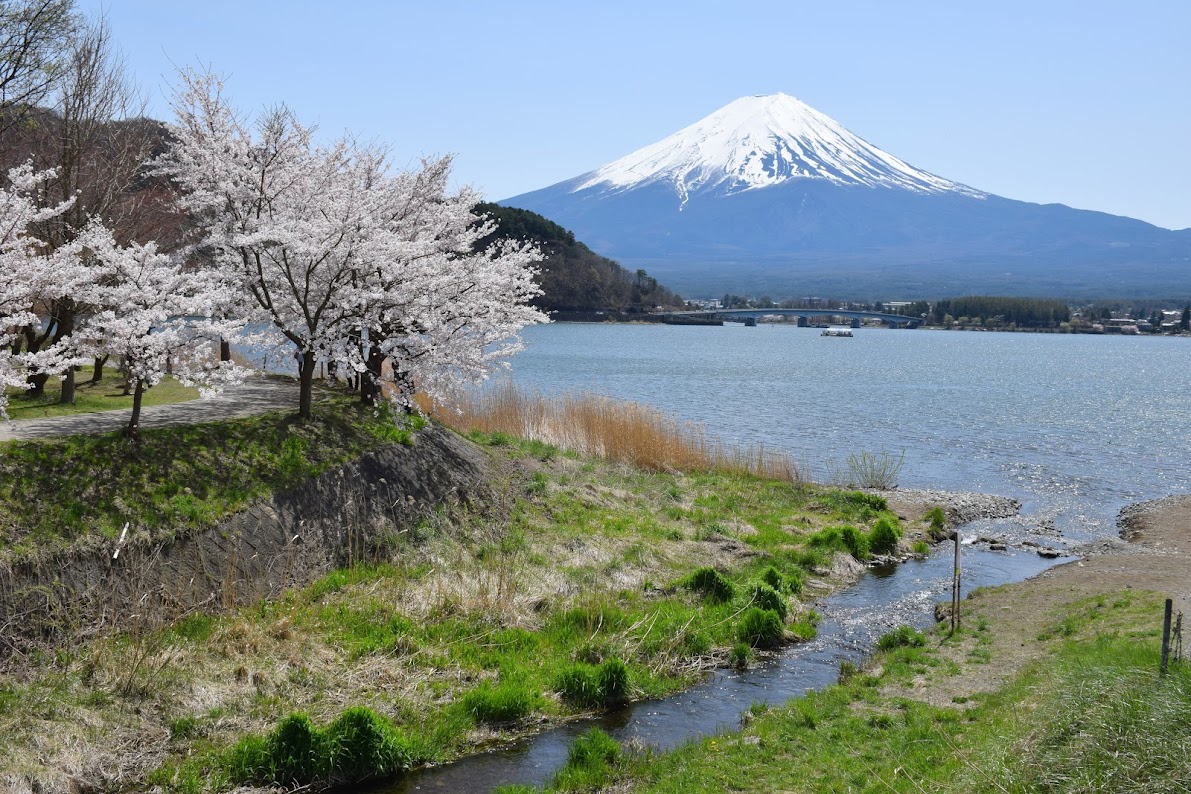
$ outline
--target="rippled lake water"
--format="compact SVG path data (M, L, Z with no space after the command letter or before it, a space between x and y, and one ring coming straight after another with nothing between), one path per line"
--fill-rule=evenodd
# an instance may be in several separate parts
M646 325L555 324L526 330L527 349L513 359L509 377L516 383L550 392L586 390L653 405L683 418L697 421L724 438L784 449L820 480L855 451L903 453L902 486L990 492L1021 499L1024 514L1075 537L1113 533L1116 513L1126 503L1191 490L1191 340L1181 338L859 329L853 338L824 338L819 331L782 325L703 327Z

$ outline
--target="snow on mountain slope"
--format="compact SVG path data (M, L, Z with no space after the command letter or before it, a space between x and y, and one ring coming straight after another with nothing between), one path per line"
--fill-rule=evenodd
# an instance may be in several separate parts
M956 192L980 199L984 193L915 168L856 136L829 117L788 95L780 93L737 99L703 119L658 142L645 147L576 179L571 193L589 189L619 191L656 183L669 184L684 204L692 194L709 192L724 195L776 185L794 179L818 179L841 185L899 188L922 193Z

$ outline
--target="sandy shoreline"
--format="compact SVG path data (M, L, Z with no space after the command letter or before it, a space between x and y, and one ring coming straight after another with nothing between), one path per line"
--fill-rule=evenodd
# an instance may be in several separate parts
M971 664L968 658L977 642L976 635L940 648L940 652L962 668L963 675L941 676L891 688L890 694L918 699L945 707L979 694L991 692L1013 680L1025 667L1049 653L1049 645L1039 639L1078 602L1131 591L1154 591L1173 600L1175 612L1191 616L1191 495L1180 495L1126 506L1117 520L1124 539L1106 539L1070 550L1081 556L1019 583L979 592L964 601L964 616L969 626L981 621L989 626L985 641L991 641L987 663ZM1156 609L1139 629L1161 629L1162 613Z

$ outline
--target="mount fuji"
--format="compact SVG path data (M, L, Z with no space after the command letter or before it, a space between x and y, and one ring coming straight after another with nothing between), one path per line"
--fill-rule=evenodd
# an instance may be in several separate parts
M1191 295L1191 230L1171 231L1137 220L1055 204L1041 205L999 197L921 170L863 140L832 119L787 94L743 97L664 139L580 176L498 203L532 210L570 229L590 247L633 268L644 268L671 287L689 295L717 295L729 290L776 297L815 294L859 298L882 297L928 298L970 294L1183 298Z

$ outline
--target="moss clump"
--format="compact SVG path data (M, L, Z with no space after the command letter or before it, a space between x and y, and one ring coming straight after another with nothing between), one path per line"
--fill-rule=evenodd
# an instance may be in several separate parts
M740 641L752 647L765 649L774 648L781 644L784 635L782 619L777 612L757 607L750 607L741 617L737 625L737 636Z
M572 665L566 668L556 677L555 688L566 702L583 707L606 707L626 701L629 691L629 678L627 666L619 659L608 659L598 667L581 663Z
M724 603L735 597L736 592L735 585L718 571L711 567L702 567L697 569L680 581L680 586L696 592L702 593L705 599L713 603Z
M868 559L872 540L856 527L851 525L826 527L808 537L808 545L814 548L833 551L845 551L858 560L862 561Z
M873 553L880 554L890 554L896 551L902 534L900 526L896 518L888 516L882 516L874 525L869 537L869 544Z
M372 777L394 775L425 759L418 758L409 741L389 722L364 706L346 710L324 730L316 727L305 714L295 713L283 718L267 737L248 736L230 748L221 761L229 779L234 784L280 786L353 783Z
M538 699L536 694L523 683L515 682L503 682L495 686L486 682L464 696L460 702L464 711L478 722L492 724L511 723L525 718L533 709Z
M780 593L785 592L796 595L803 591L803 577L801 571L793 569L784 574L771 565L761 574L761 581Z
M777 613L780 619L784 621L788 613L788 603L785 596L766 583L756 583L750 591L750 602L757 607Z

